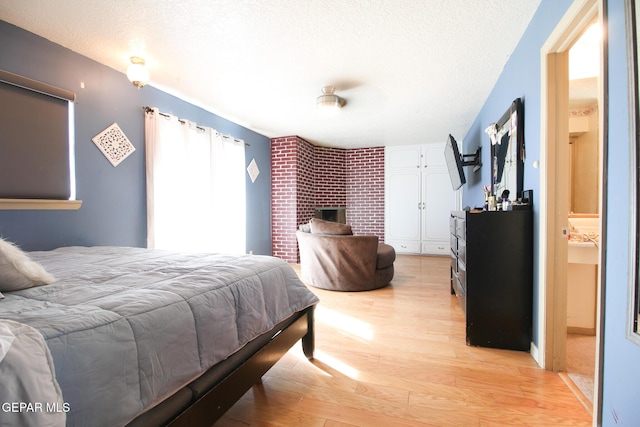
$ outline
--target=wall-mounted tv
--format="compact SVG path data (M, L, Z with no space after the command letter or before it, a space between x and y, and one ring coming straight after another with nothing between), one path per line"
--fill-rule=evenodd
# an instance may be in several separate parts
M449 135L446 143L444 152L447 166L453 190L458 190L462 185L466 183L466 180L463 168L464 164L463 159L458 148L457 142L452 135Z

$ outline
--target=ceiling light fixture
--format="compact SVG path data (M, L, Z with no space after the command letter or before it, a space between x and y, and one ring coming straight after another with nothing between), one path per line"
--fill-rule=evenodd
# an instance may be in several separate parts
M323 95L318 97L316 103L318 110L319 110L325 113L331 113L335 114L346 104L346 100L334 94L335 90L334 86L323 86L322 91Z
M147 84L150 78L149 72L146 66L145 60L143 58L136 56L132 56L130 59L131 63L127 70L127 76L134 86L141 88Z

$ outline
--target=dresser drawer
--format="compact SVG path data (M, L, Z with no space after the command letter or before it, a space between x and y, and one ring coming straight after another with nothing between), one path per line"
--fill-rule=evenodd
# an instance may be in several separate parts
M463 239L465 239L466 231L466 220L461 218L457 218L456 225L456 230L455 234L459 237Z
M464 289L466 294L466 266L458 260L457 270L456 271L460 286Z
M466 241L461 239L457 239L457 255L460 260L465 264L466 264Z
M457 278L458 264L458 260L455 254L451 253L451 269L452 273L456 275Z

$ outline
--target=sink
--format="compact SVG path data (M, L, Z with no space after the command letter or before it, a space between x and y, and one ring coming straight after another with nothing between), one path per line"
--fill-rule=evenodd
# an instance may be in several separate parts
M585 242L579 241L573 241L569 240L568 247L568 262L578 264L598 264L598 248L594 242L589 241Z
M569 332L594 335L595 329L598 274L600 221L597 216L569 216L570 233L568 243L567 290L567 328Z
M598 249L600 226L600 220L596 217L579 217L569 216L569 225L571 230L568 245L568 262L579 264L598 264Z

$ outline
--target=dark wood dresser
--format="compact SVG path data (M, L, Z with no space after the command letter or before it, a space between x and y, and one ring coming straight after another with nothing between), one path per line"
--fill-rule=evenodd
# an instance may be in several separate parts
M456 295L465 314L466 324L466 341L468 345L516 350L529 351L532 337L533 261L533 219L531 208L508 211L455 211L451 213L450 224L451 246L451 293Z

